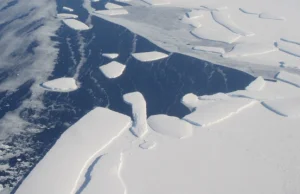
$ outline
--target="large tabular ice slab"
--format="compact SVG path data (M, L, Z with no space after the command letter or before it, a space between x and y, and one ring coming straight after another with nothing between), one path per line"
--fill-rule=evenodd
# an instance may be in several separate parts
M300 87L300 76L295 74L290 73L283 71L281 71L276 77L276 79L280 80L287 83L291 84L295 86Z
M242 29L236 24L232 21L230 15L228 13L220 11L213 11L212 14L213 19L218 23L226 28L232 32L238 34L242 36L253 36L254 34L254 33L246 31Z
M120 55L116 53L103 53L102 56L110 59L114 59L118 57Z
M147 107L146 102L143 95L141 93L137 92L132 92L134 93L130 93L123 95L123 98L126 103L132 106L132 114L134 119L133 124L131 130L134 135L138 137L142 137L148 132L147 117Z
M291 43L284 41L280 41L282 42L277 42L277 46L279 49L281 51L296 57L299 57L300 59L300 45L294 44L295 43Z
M99 68L106 77L110 79L115 78L116 78L122 75L123 71L124 71L126 66L118 62L114 61L112 62L111 62L105 65L99 67Z
M213 53L219 54L221 55L225 54L225 52L224 48L219 47L203 46L195 46L194 48L193 46L193 50L208 52Z
M191 124L187 122L176 117L174 117L166 115L155 115L148 118L148 123L151 128L152 129L158 133L171 137L181 139L186 138L192 136L193 132L193 128Z
M74 19L64 19L63 21L66 25L75 30L81 31L85 30L89 30L89 27L85 24L84 23Z
M123 194L126 188L123 187L122 178L121 180L120 173L122 169L122 160L121 162L122 153L109 153L100 157L94 167L90 175L91 179L87 186L86 186L80 194L110 193L113 194Z
M128 14L128 11L125 9L112 9L108 10L98 10L93 12L93 15L97 16L98 15L114 16L120 15L124 15Z
M57 13L57 18L62 19L73 19L71 18L75 19L79 17L78 16L74 14L62 13L58 14Z
M166 5L170 4L170 0L141 0L148 4L153 6Z
M285 20L285 18L281 16L274 15L269 13L260 13L259 16L259 18L263 19L278 20Z
M155 51L151 51L153 52L147 52L137 53L133 53L132 56L136 59L142 62L149 62L157 60L163 59L168 57L168 55L164 53Z
M110 10L113 9L120 9L124 7L119 5L112 3L109 2L105 4L105 8Z
M63 9L64 10L71 12L75 11L71 8L64 6Z
M57 92L70 92L78 89L78 87L74 78L70 78L64 77L65 78L60 78L49 81L46 82L41 84L42 87L50 91Z
M251 91L259 91L263 90L266 84L265 79L264 81L263 77L260 76L257 78L246 87L246 90Z
M225 28L221 30L222 29L213 29L203 26L205 27L198 28L192 31L191 30L191 34L198 38L203 39L215 41L218 41L228 43L232 43L238 40L241 36L226 29Z
M189 122L194 125L199 126L203 126L203 127L212 125L220 122L225 120L232 116L249 107L256 103L256 101L251 99L241 98L227 98L229 99L217 100L199 100L199 102L195 110L190 114L186 115L183 119Z
M276 51L278 51L278 50L273 43L267 44L255 43L257 44L252 43L252 44L245 43L241 43L234 46L234 47L231 51L226 53L222 55L222 57L227 58L244 57L248 56L261 55Z
M295 97L297 98L291 98L275 100L265 101L262 104L268 109L282 116L289 117L293 118L300 117L300 97Z
M79 184L83 183L79 177L83 175L94 158L99 153L108 146L126 130L131 126L131 120L128 116L103 108L98 107L91 111L72 126L64 133L60 137L52 148L48 152L45 157L41 160L19 187L16 194L51 194L58 193L60 194L75 193Z

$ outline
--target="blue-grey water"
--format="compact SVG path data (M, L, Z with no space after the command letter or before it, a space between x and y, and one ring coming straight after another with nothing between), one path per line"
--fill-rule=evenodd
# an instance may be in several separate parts
M68 76L75 76L78 68L78 80L80 87L77 91L66 93L58 93L45 91L43 99L44 109L39 112L39 117L34 116L37 111L33 108L26 108L19 113L21 118L45 130L32 136L16 136L14 140L7 144L13 147L16 142L34 149L34 151L9 159L10 169L19 173L12 175L11 170L0 171L0 176L6 177L0 183L4 185L15 186L18 182L19 178L29 173L32 168L44 155L67 128L96 106L107 107L115 111L131 116L131 107L123 102L122 95L131 92L138 91L142 93L146 99L148 116L156 114L166 114L183 118L190 111L180 103L181 98L188 93L199 95L213 94L220 92L229 92L245 88L254 78L242 72L176 53L170 53L169 57L159 61L143 63L136 60L129 55L133 52L160 51L168 53L144 38L134 34L123 27L108 22L96 17L92 17L93 29L82 32L77 32L64 25L56 32L57 36L52 39L58 43L59 53L55 68L48 80ZM32 84L40 84L31 79L21 85L19 89L11 93L4 92L0 93L0 119L8 112L17 109L24 100L30 98ZM98 67L112 61L102 57L100 53L111 53L119 53L119 57L115 60L127 65L123 75L115 79L107 79L100 71ZM74 9L74 14L79 15L79 20L84 21L89 17L87 11L83 8L81 0L57 0L57 11L62 12L62 6L68 6ZM14 72L0 69L0 83L5 81ZM103 9L103 2L93 5L98 9ZM34 54L34 50L28 47L28 54ZM29 167L21 164L25 162L30 162ZM31 47L37 47L37 43L33 42ZM82 66L77 68L81 60ZM0 161L4 163L8 161Z

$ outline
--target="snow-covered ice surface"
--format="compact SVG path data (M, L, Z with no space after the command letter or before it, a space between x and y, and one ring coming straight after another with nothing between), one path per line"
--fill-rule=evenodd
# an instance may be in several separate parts
M74 78L60 78L52 80L45 82L40 85L47 90L55 92L70 92L78 89L78 87Z
M285 17L275 15L268 13L260 13L259 16L259 18L263 19L278 20L285 20Z
M101 15L114 16L120 15L124 15L128 14L128 11L125 9L111 9L109 10L98 10L93 12L92 14L95 16L101 17Z
M169 57L167 56L169 55L161 52L156 51L152 51L150 52L134 53L132 55L134 58L142 62L149 62L162 59Z
M99 107L94 109L82 118L65 132L48 152L44 158L40 161L34 169L23 182L15 194L23 194L28 193L33 194L74 193L83 182L82 177L87 170L87 167L95 160L98 155L97 154L107 147L121 135L126 130L128 130L131 125L131 120L128 116L112 111L108 109Z
M170 0L141 0L148 4L154 6L165 5L169 5L170 4Z
M114 59L118 57L120 55L116 53L104 53L101 55L110 59Z
M221 56L225 58L243 57L257 55L261 55L276 51L278 51L278 48L275 47L274 43L265 44L257 43L255 44L236 44L231 51L226 53Z
M264 77L259 76L261 77L256 78L256 80L254 81L246 87L246 90L251 91L259 91L263 90L266 84L266 81L262 78Z
M120 76L121 76L126 67L126 66L116 61L113 61L109 63L101 66L99 68L104 75L108 78L110 79L119 77Z
M119 9L124 7L119 5L112 3L109 2L105 4L105 8L110 10L111 9Z
M296 74L286 72L282 71L276 76L276 79L283 81L290 84L294 85L298 87L300 87L300 76Z
M64 6L63 9L64 10L71 12L75 11L72 9L72 8Z
M192 48L195 50L201 51L214 53L222 55L223 54L225 54L225 50L224 49L220 47L216 47L202 46L196 46Z
M263 104L265 107L278 114L287 117L292 117L290 118L300 117L300 97L296 97L294 98L290 98L275 100L264 101Z
M174 117L166 115L154 115L148 118L148 123L151 128L152 129L158 133L171 137L181 139L186 138L192 136L193 132L193 129L191 124L187 122L176 117Z
M75 30L81 31L84 30L89 30L90 28L84 23L80 21L73 19L64 19L63 21L66 25Z
M139 137L143 137L148 132L147 117L147 105L143 95L139 92L132 92L134 93L130 93L123 95L123 98L126 103L132 106L133 124L131 128L132 133L136 136Z

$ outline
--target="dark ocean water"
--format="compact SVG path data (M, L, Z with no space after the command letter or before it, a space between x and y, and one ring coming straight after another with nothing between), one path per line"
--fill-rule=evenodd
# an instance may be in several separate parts
M188 93L199 95L213 94L220 92L229 92L245 88L254 78L242 72L176 53L170 53L169 57L163 60L152 62L143 63L136 60L129 55L133 52L160 51L168 53L144 38L134 34L123 27L113 24L99 18L93 17L92 21L93 27L90 31L76 32L63 24L53 39L59 43L59 56L53 72L48 80L66 76L70 77L75 76L79 61L83 59L83 65L79 69L78 80L80 87L77 91L66 93L45 92L43 102L45 109L40 112L38 118L32 116L36 110L32 108L24 109L21 113L20 117L46 130L30 138L31 146L35 149L34 153L19 156L23 162L30 161L35 165L67 128L96 106L107 107L112 110L131 116L131 107L123 102L122 95L131 92L138 91L142 93L146 99L148 116L158 114L166 114L183 118L190 111L180 103L181 98ZM22 85L20 90L0 100L0 119L6 112L16 109L23 100L30 97L30 87L35 81L29 81ZM99 66L109 63L111 60L102 57L100 53L111 53L119 53L119 57L115 60L127 65L123 75L115 79L108 79L99 71ZM81 0L57 0L58 12L61 12L63 6L68 6L74 9L74 14L79 15L79 20L84 21L89 17L87 11L83 8ZM18 167L18 158L12 158L9 162L12 167ZM92 4L98 9L103 9L104 1ZM20 169L20 176L29 172L32 167L26 169ZM16 180L9 178L6 183L14 185ZM10 75L3 71L0 75ZM0 97L6 95L0 92ZM7 103L11 105L5 108Z

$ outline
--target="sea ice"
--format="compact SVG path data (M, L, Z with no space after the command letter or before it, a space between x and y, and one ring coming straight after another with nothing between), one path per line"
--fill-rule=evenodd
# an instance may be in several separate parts
M109 10L114 9L120 9L124 7L122 6L120 6L120 5L108 2L108 3L105 4L105 8Z
M132 114L134 119L133 124L131 130L134 135L138 137L142 137L148 132L147 117L147 107L146 102L142 94L138 92L132 92L134 93L130 93L123 95L123 98L126 103L132 106Z
M228 43L232 43L239 39L241 36L228 30L224 28L220 29L214 29L203 26L203 27L195 29L196 30L191 31L191 35L192 34L196 37L202 39L210 40L214 41L218 41Z
M220 55L225 54L225 50L223 48L219 47L203 46L194 46L193 49L194 50L200 51L213 53L220 54Z
M64 19L63 21L66 25L75 30L81 31L85 30L89 30L90 29L87 25L80 21L73 19Z
M102 56L110 59L114 59L118 57L120 55L116 53L103 53Z
M278 48L279 48L279 50L295 57L299 57L300 59L300 45L284 41L281 41L276 43Z
M284 37L286 38L281 38L280 40L290 43L296 44L300 46L300 38L299 37L295 39L297 40L289 38Z
M176 117L174 117L166 115L153 115L155 116L150 116L148 119L148 123L151 128L152 129L158 133L171 137L179 139L187 138L193 135L193 128L191 124L187 122Z
M243 57L257 55L261 55L276 51L279 49L274 46L274 43L267 44L257 43L239 43L241 44L236 44L232 50L222 55L222 57L226 58Z
M294 118L300 117L300 97L296 97L294 98L290 98L275 100L264 101L262 104L268 109L282 116Z
M242 29L236 24L233 22L229 14L225 12L219 11L213 11L212 14L213 19L218 23L226 28L232 32L238 34L242 36L251 36L255 35L254 33L246 31Z
M246 87L246 90L251 91L259 91L263 90L266 84L265 79L264 81L263 77L260 76L257 78Z
M70 78L64 77L65 78L60 78L52 80L46 82L41 84L41 86L47 90L55 92L70 92L78 89L78 86L76 84L76 80L74 78Z
M193 10L191 11L186 13L187 17L191 19L193 19L203 17L203 11L199 10Z
M45 156L35 167L20 186L16 192L16 194L23 194L27 193L34 194L74 193L83 182L81 179L88 167L99 153L108 146L125 131L128 130L131 125L131 120L128 116L103 108L98 107L87 114L76 123L64 132L54 145Z
M111 62L105 65L100 66L99 68L104 75L108 78L110 79L115 78L116 78L122 75L123 71L124 71L126 66L118 62L114 61L112 62Z
M188 93L190 94L186 94L181 100L181 103L185 106L192 111L196 106L197 108L197 105L199 101L198 96L194 95L196 94Z
M128 14L128 11L125 9L113 9L109 10L98 10L93 12L94 17L95 16L96 16L100 17L98 15L114 16L120 15L124 15Z
M141 0L148 4L153 6L166 5L170 4L170 0Z
M152 141L145 141L139 145L139 147L145 150L150 150L156 147L157 143Z
M62 19L73 19L71 18L75 19L79 17L78 16L74 14L63 13L59 13L58 15L57 13L57 18Z
M243 8L239 8L240 11L246 14L258 15L261 13L254 11Z
M203 10L212 11L210 12L215 11L222 11L228 9L228 7L226 6L210 5L202 5L201 7L200 5L200 10Z
M281 16L278 16L267 13L260 13L259 16L259 18L265 19L276 20L285 20L285 18Z
M168 57L168 55L164 53L155 51L151 51L153 52L149 52L133 53L132 55L134 58L142 62L149 62L157 60L163 59Z
M295 86L300 87L300 76L295 74L290 73L283 71L281 71L276 77L276 79L280 80L287 83L291 84Z
M64 6L63 9L64 10L71 12L75 11L71 8Z

